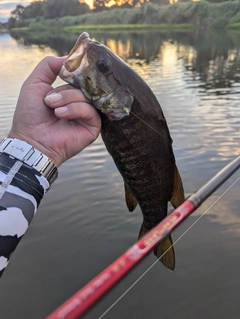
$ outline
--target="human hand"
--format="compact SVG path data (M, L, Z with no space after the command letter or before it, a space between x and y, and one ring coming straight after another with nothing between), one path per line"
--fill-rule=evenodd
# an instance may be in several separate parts
M23 84L18 100L13 120L12 127L8 135L11 138L16 138L27 142L52 160L57 167L65 161L78 153L91 143L98 137L101 126L101 120L96 110L84 96L80 90L76 89L69 85L64 85L53 89L51 86L55 80L66 57L47 57L41 61Z

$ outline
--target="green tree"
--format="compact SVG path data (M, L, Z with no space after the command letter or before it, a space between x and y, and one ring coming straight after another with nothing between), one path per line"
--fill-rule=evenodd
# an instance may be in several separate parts
M208 2L215 3L220 3L228 1L233 1L231 0L207 0Z
M105 3L106 5L107 1L108 0L94 0L93 2L93 6L95 11L101 11L105 9L106 9Z
M33 2L25 8L23 15L23 17L27 19L28 18L37 18L35 17L43 16L45 2L39 1L35 2Z
M77 0L46 0L44 4L44 10L43 14L45 18L53 18L67 16L75 16L86 13L91 10L89 8L86 4L82 4Z
M150 0L150 3L152 3L160 5L165 5L170 3L169 0Z
M25 9L25 7L19 4L20 5L17 5L15 9L11 12L11 18L15 19L16 20L21 20L23 17Z
M14 25L14 21L21 21L25 19L40 17L41 16L49 19L53 19L59 17L68 16L74 16L83 14L88 13L90 9L87 4L81 3L77 0L46 0L44 1L39 1L33 2L29 5L25 7L21 5L17 5L15 9L11 13L11 22L9 18L10 25Z
M127 7L125 8L133 7L131 8L139 7L145 3L149 2L161 5L169 4L169 0L114 0L115 4L110 8L115 7L113 8L120 7ZM113 2L110 0L94 0L94 8L96 11L100 11L101 10L106 9L106 4L110 3L108 2ZM182 0L185 1L193 1L191 0ZM175 0L178 1L180 0Z
M11 29L16 27L17 20L15 18L11 17L10 18L8 21L8 28Z

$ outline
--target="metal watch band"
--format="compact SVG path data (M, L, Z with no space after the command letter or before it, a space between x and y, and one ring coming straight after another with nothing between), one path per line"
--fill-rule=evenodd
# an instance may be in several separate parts
M54 163L45 155L26 142L16 139L8 138L4 138L0 143L0 153L4 153L9 155L17 159L30 166L42 174L48 181L51 187L58 175L58 170Z

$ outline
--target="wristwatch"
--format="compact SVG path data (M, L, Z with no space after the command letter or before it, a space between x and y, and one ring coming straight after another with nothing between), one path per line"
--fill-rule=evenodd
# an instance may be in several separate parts
M4 153L9 155L19 160L35 169L45 177L49 183L50 187L52 186L58 175L58 171L55 165L48 157L37 150L31 145L24 141L16 139L8 138L4 138L0 143L0 153Z

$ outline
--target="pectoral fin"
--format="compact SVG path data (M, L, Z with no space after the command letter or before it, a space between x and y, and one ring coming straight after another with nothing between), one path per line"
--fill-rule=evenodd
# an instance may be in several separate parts
M155 248L154 250L154 254L159 258L163 265L172 271L175 269L175 255L174 250L172 244L172 239L170 235L164 240L165 241L159 243ZM139 235L139 238L143 237L149 230L142 224Z
M184 191L181 177L178 170L177 166L175 164L174 173L174 184L172 197L170 200L170 202L174 208L176 208L180 205L185 201Z
M137 201L135 197L134 196L126 183L124 181L125 194L125 198L127 206L130 212L131 212L135 209L137 205Z

